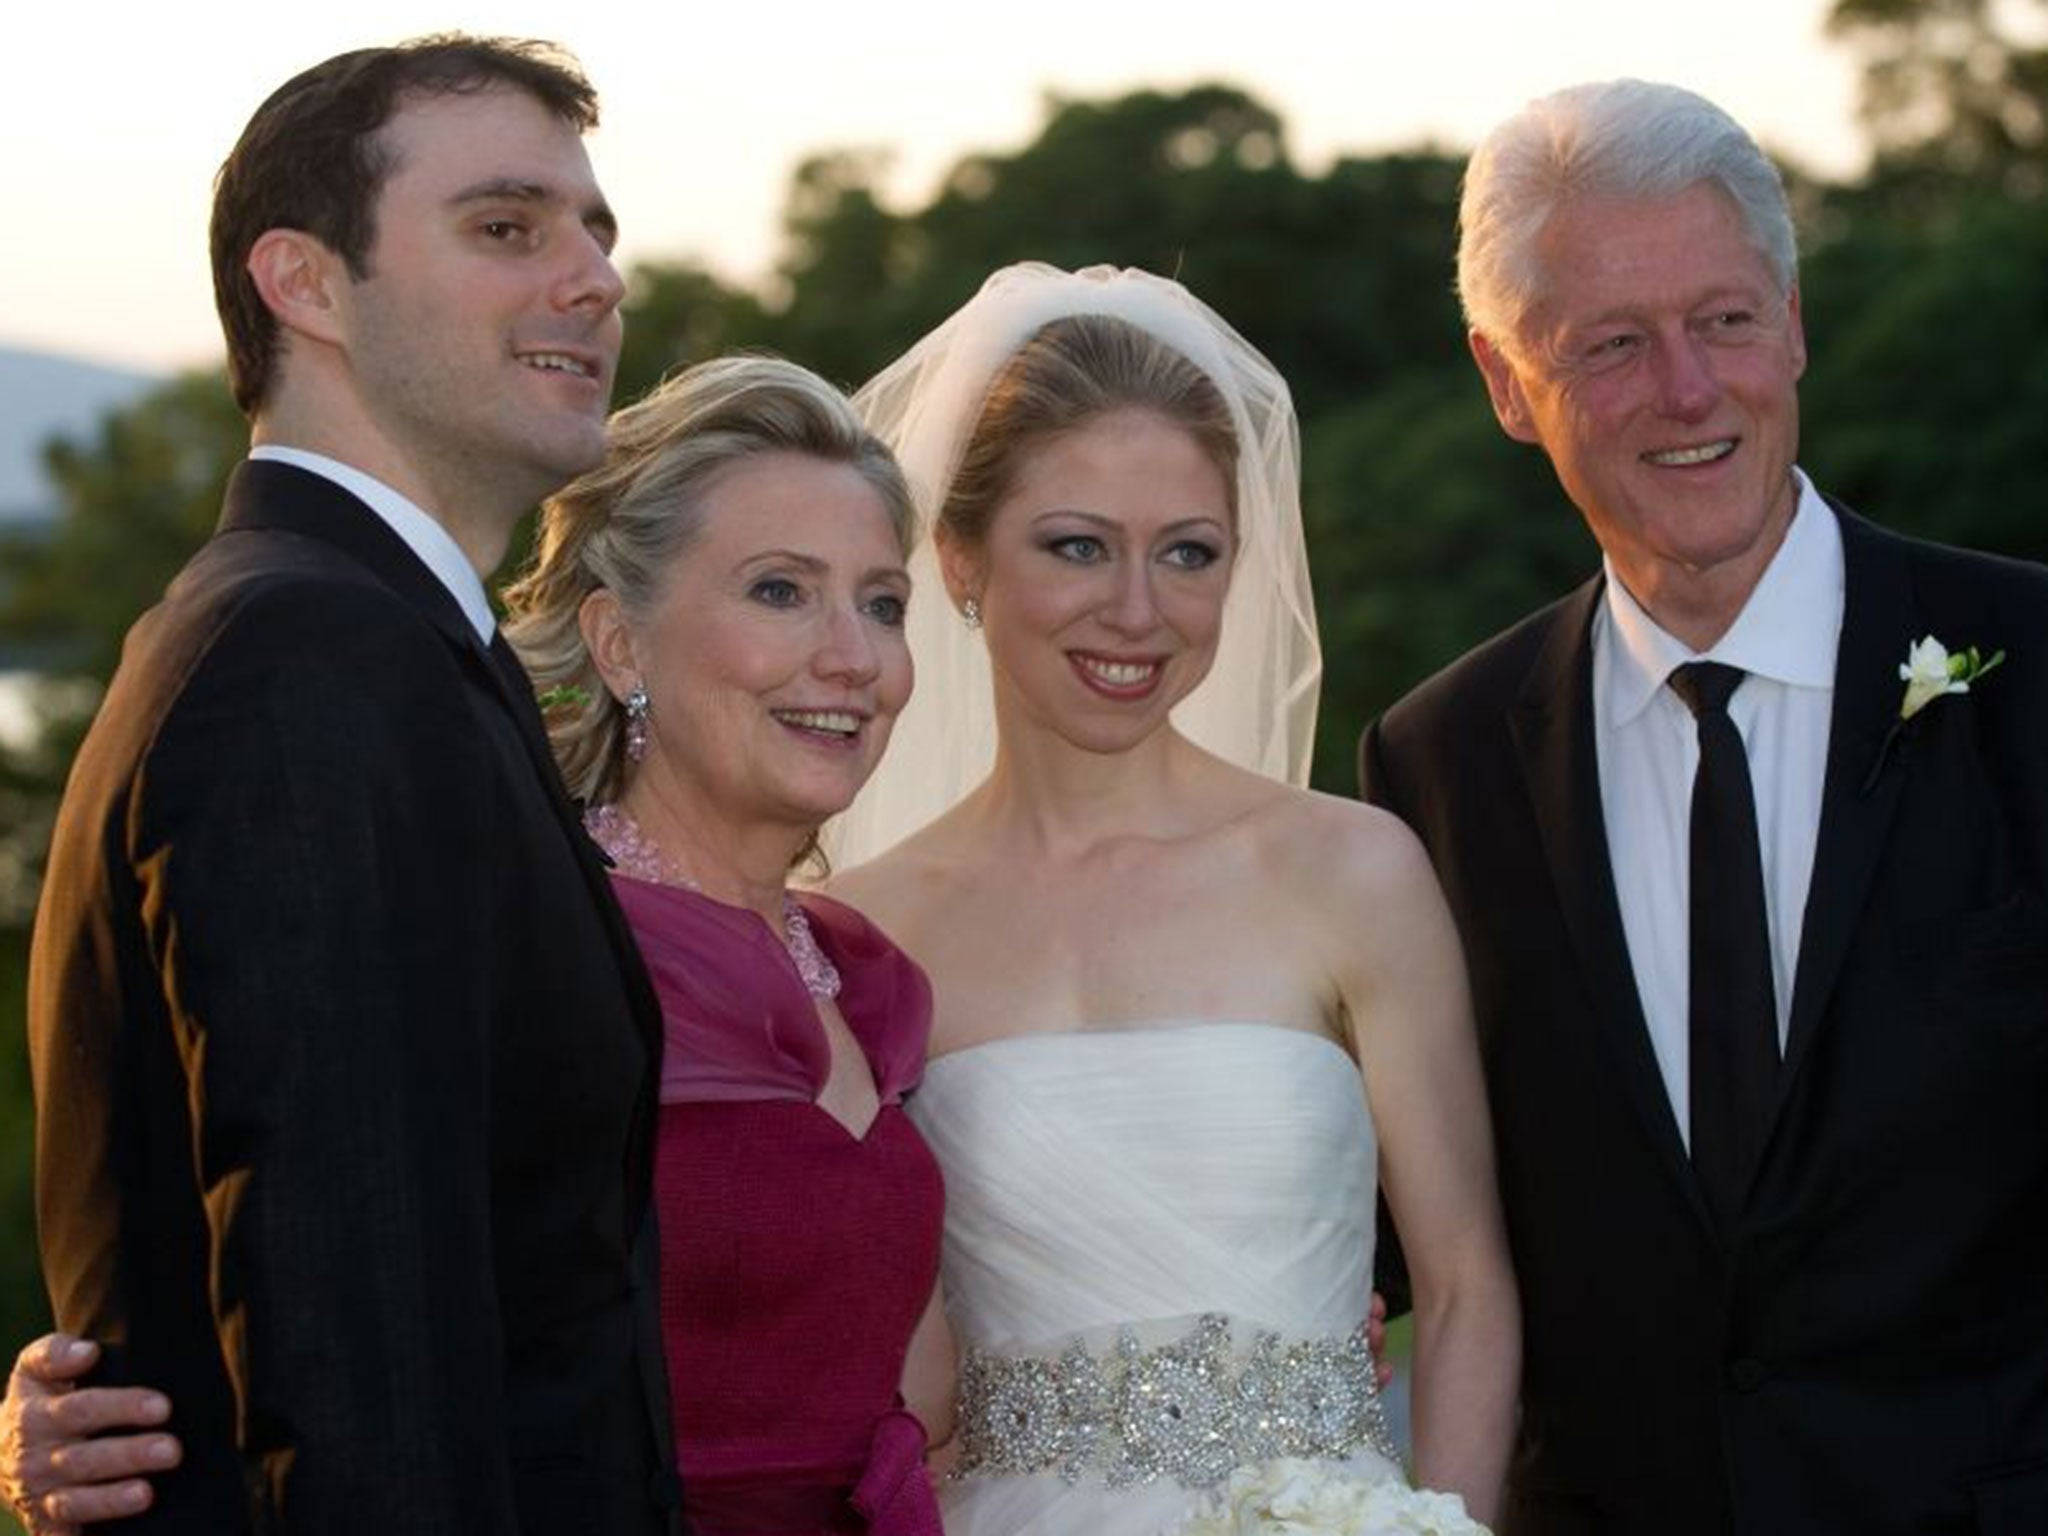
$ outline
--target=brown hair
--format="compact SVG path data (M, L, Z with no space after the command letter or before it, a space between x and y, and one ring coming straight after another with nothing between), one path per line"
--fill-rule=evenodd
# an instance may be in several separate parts
M972 548L981 545L996 508L1011 489L1023 454L1048 439L1084 426L1097 417L1120 408L1150 409L1189 432L1217 467L1228 490L1233 521L1236 511L1238 440L1227 402L1213 380L1189 358L1139 326L1105 314L1081 314L1053 320L1032 334L996 375L949 484L936 522L946 533Z
M278 326L245 267L251 248L267 230L286 227L312 235L343 259L354 278L368 277L368 255L376 239L374 205L393 164L377 135L408 96L470 93L500 86L526 92L581 133L597 124L597 95L571 56L550 43L449 34L337 55L284 83L257 109L216 176L210 240L216 303L227 345L230 382L238 407L253 416L270 390L278 352Z

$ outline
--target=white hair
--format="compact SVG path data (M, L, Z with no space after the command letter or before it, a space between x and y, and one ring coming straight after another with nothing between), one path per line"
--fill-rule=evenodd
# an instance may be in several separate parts
M1666 84L1624 79L1573 86L1536 100L1490 132L1467 163L1461 199L1457 289L1468 325L1498 344L1511 340L1542 282L1535 246L1550 217L1565 200L1578 196L1652 200L1673 197L1705 181L1730 197L1748 237L1783 292L1790 293L1798 275L1796 238L1779 173L1748 133L1723 110L1694 92Z

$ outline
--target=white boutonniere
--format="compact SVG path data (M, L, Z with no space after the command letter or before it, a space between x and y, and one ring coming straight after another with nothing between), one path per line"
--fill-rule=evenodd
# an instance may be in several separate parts
M1975 683L2002 663L2006 654L2000 649L1986 659L1975 645L1953 653L1933 635L1929 635L1909 644L1907 658L1898 668L1899 679L1907 684L1896 715L1883 739L1861 790L1866 797L1877 787L1886 764L1895 753L1903 753L1908 724L1932 701L1953 694L1967 694Z
M1985 660L1974 646L1953 654L1931 634L1910 645L1906 662L1899 667L1899 679L1907 684L1899 709L1899 720L1909 720L1934 699L1950 694L1968 694L1971 685L2001 664L2005 653L2000 650Z

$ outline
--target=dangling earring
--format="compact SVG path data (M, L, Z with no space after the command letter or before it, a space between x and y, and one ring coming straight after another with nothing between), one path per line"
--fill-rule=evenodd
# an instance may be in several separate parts
M977 598L970 596L965 599L962 606L962 617L968 630L978 630L982 628L982 614L981 607Z
M636 683L624 701L626 719L624 748L627 759L636 764L644 759L648 742L648 722L650 714L650 700L643 683Z

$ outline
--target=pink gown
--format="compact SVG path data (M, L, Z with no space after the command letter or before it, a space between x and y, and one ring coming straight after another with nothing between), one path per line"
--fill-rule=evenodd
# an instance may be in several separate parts
M696 1536L937 1536L940 1521L922 1458L924 1431L897 1396L907 1345L936 1281L944 1201L939 1167L900 1103L921 1078L931 1007L929 983L914 963L853 909L819 896L802 900L815 935L843 978L838 1004L872 1071L883 1106L864 1136L856 1136L814 1103L830 1064L825 1033L788 953L757 915L682 889L615 875L616 888L661 998L666 1033L654 1188L661 1234L661 1310L686 1515Z

